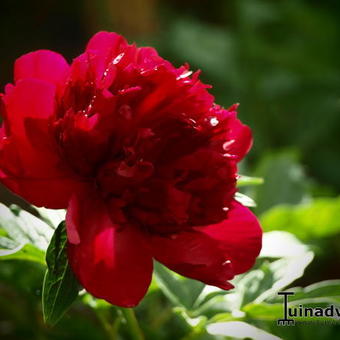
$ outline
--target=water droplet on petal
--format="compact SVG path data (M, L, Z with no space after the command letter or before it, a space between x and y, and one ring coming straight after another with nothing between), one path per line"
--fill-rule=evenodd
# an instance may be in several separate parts
M223 262L222 265L223 266L230 264L231 264L231 261L229 260L227 260Z
M177 77L176 80L184 79L185 78L189 77L192 73L192 71L188 71L184 73Z
M227 151L231 145L235 142L235 139L231 139L233 140L228 141L223 144L223 149Z
M114 64L118 64L124 56L125 54L124 52L120 54L111 62Z
M210 119L210 124L214 127L218 125L219 124L219 120L215 117L214 117Z

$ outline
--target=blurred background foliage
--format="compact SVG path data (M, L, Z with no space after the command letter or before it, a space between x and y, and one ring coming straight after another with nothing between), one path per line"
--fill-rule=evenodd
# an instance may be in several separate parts
M307 286L315 282L339 278L340 258L340 139L338 131L340 127L340 20L340 2L336 0L174 0L170 1L160 0L30 0L2 0L0 12L0 38L2 42L0 57L0 88L12 80L13 61L21 55L36 49L52 49L65 55L70 60L81 53L89 37L99 30L116 31L126 36L130 42L156 47L161 55L177 65L188 62L193 70L202 69L202 80L213 85L212 93L216 96L216 102L227 107L236 102L240 102L239 117L252 127L254 138L254 146L247 159L241 164L240 174L264 177L264 184L256 187L245 186L239 189L256 201L255 213L259 216L265 231L281 230L294 238L277 261L267 262L260 257L256 269L243 276L235 293L215 297L198 294L201 301L178 307L178 301L186 300L193 287L172 301L174 294L161 288L166 272L153 286L147 297L136 310L147 339L226 339L212 332L200 331L200 317L215 321L242 320L286 339L335 339L340 326L275 327L276 320L281 314L280 305L275 304L273 294L258 300L259 296L282 278L288 269L286 258L297 242L315 254L314 261L304 252L306 261L300 265L302 272L281 288L288 287L294 280L294 286ZM43 325L40 300L44 265L16 260L0 262L0 338L8 340L53 339L106 339L121 316L119 312L88 296L79 301L54 329ZM27 205L1 187L0 200L6 204L16 203L31 211ZM240 302L233 310L228 310L228 299L234 294ZM121 339L130 339L128 334L123 324ZM323 295L322 285L310 289ZM280 244L283 238L273 237L272 244ZM339 286L334 285L333 295L340 295ZM183 283L175 289L177 295ZM207 300L209 307L201 308ZM278 278L281 269L282 277Z

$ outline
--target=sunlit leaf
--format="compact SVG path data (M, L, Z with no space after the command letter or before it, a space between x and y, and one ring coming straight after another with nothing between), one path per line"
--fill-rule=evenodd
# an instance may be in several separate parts
M268 258L256 269L244 274L237 279L235 291L235 297L232 296L226 297L234 301L234 308L240 308L250 303L260 303L273 296L279 291L283 289L302 276L306 267L310 264L314 256L313 252L292 235L288 233L278 232L273 232L264 235L263 240L263 249L261 252L261 257Z
M271 231L263 234L263 243L261 251L259 256L262 257L274 258L295 257L304 256L309 250L308 246L304 244L300 241L292 234L288 232L282 231Z
M293 304L304 304L302 305L311 304L336 304L340 305L340 280L327 280L315 283L303 288L301 287L297 287L289 288L289 292L294 292L294 295L289 296L289 301ZM282 298L273 296L272 302L280 301Z
M239 175L239 177L237 180L237 187L250 186L255 186L263 184L264 182L263 178L259 177L252 177L241 175Z
M261 302L263 303L257 304L249 304L245 306L242 310L246 313L247 318L262 320L276 320L282 317L283 313L283 304L282 302L273 304L265 303Z
M0 227L5 230L9 237L17 242L17 243L22 244L30 243L31 244L42 250L46 250L50 240L53 234L53 229L47 224L38 218L27 212L23 210L19 210L15 215L10 208L8 208L4 205L0 203Z
M256 207L256 202L251 198L246 195L239 192L236 192L235 195L235 199L240 203L245 206L250 207Z
M289 257L283 258L273 262L269 266L269 270L271 274L273 285L272 283L272 287L258 295L254 301L256 303L264 301L269 297L274 295L302 276L306 267L310 264L314 256L313 252L309 251L304 254L300 256L294 257Z
M5 237L0 237L0 260L23 260L37 262L45 265L45 252L30 244L23 244L19 245L15 242Z
M42 207L36 207L35 209L37 210L42 219L49 223L55 230L64 219L65 221L66 211L67 210L61 209L49 209Z
M2 204L0 204L0 229L1 233L0 242L0 260L22 260L38 262L38 263L45 264L45 251L54 230L47 224L31 214L16 207L13 209L8 208Z
M221 335L230 337L238 339L242 339L247 338L257 340L280 340L280 338L253 326L247 323L239 321L230 321L228 322L223 322L210 324L206 327L209 334L216 335Z

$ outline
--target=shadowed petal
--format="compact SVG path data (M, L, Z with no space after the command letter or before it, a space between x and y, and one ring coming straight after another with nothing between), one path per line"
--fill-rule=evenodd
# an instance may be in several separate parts
M55 86L50 83L36 79L23 79L3 97L4 107L4 125L2 129L3 137L0 142L0 180L13 191L35 205L50 208L66 208L71 195L81 184L78 179L61 159L59 155L59 151L53 133L50 129L49 119L54 115L55 103Z
M104 202L91 191L79 197L73 197L67 213L67 229L69 242L68 253L71 266L79 281L88 292L113 304L125 307L136 306L146 293L151 280L153 266L149 248L142 232L137 228L130 226L121 227L114 224Z

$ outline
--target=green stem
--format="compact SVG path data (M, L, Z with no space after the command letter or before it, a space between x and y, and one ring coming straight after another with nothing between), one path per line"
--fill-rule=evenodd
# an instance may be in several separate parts
M142 331L139 325L133 309L131 308L120 308L123 314L128 326L130 334L131 334L133 340L143 340L145 339Z
M108 339L111 340L117 340L117 337L118 329L121 318L122 317L118 316L113 325L111 325L108 314L107 316L107 311L103 311L98 309L95 309L96 314L108 336Z

